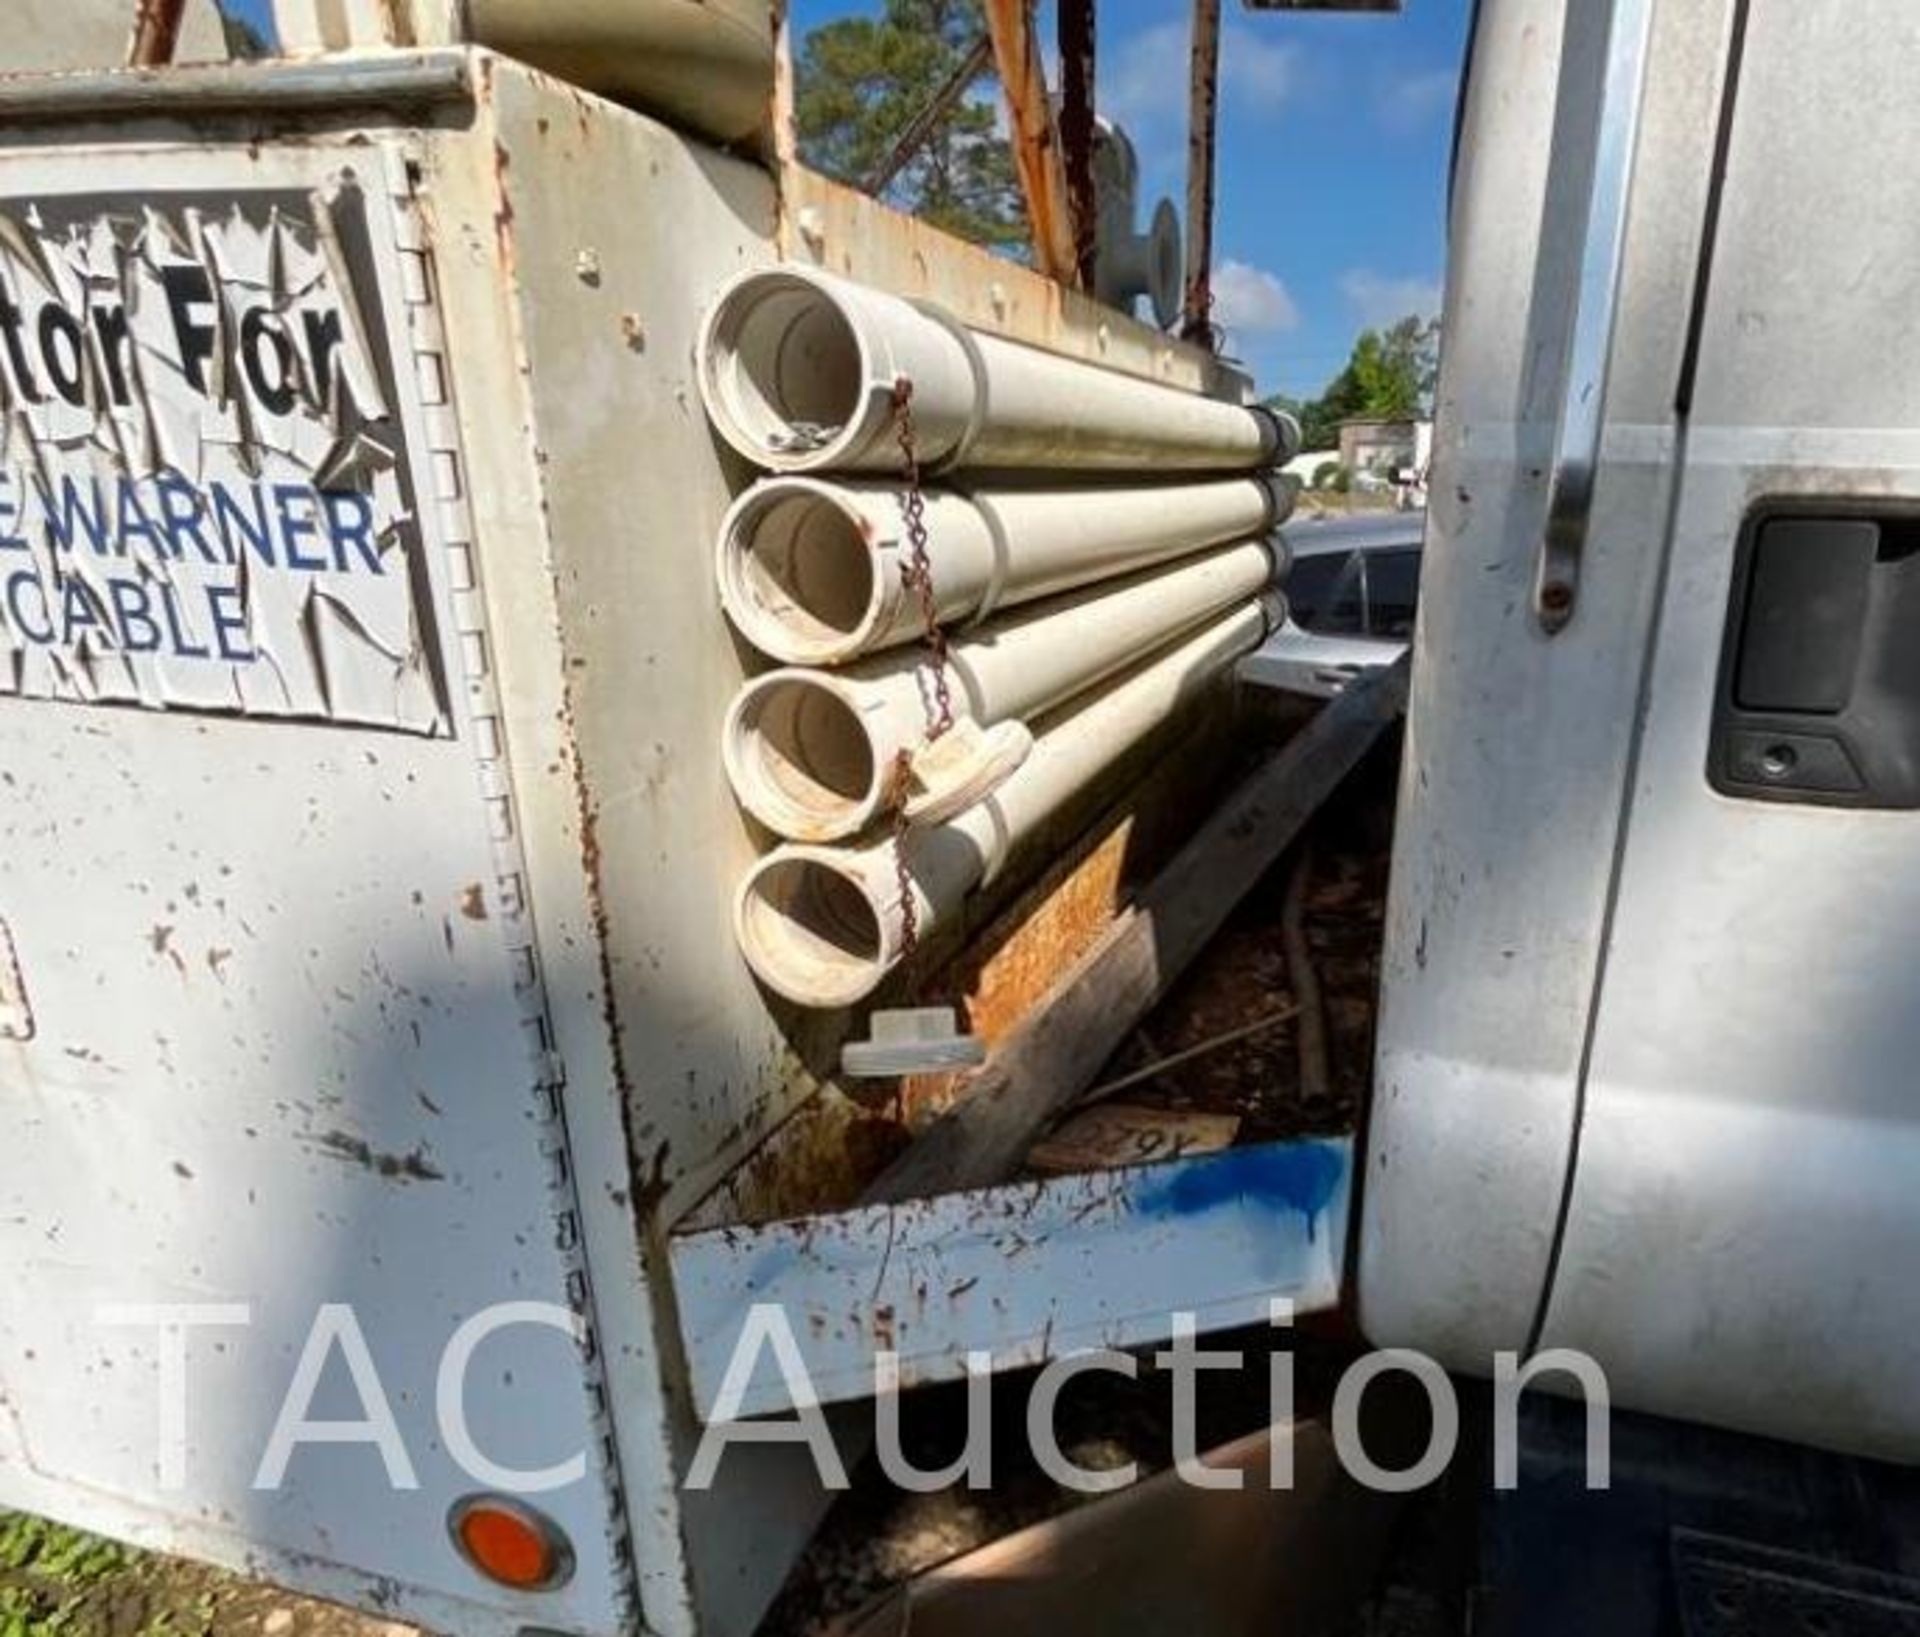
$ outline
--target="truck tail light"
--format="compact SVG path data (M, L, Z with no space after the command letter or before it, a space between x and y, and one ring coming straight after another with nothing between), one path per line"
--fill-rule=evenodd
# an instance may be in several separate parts
M456 1503L449 1513L448 1528L457 1550L474 1568L498 1584L519 1591L548 1591L567 1582L575 1566L571 1546L563 1532L543 1514L521 1502L503 1496L484 1494L468 1497Z

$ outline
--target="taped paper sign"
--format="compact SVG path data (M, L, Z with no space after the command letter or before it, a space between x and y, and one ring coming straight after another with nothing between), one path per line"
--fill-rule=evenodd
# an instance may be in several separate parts
M376 286L363 193L345 176L320 193L280 190L132 201L95 195L0 203L0 691L45 698L354 722L429 734L448 732L446 696L406 443L387 359L391 343Z

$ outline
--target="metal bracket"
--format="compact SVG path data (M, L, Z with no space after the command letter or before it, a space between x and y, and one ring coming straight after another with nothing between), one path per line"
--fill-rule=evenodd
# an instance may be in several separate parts
M1544 635L1555 636L1571 621L1578 597L1604 426L1608 376L1623 267L1630 187L1649 55L1652 0L1613 0L1591 182L1582 244L1572 338L1533 597L1534 616Z

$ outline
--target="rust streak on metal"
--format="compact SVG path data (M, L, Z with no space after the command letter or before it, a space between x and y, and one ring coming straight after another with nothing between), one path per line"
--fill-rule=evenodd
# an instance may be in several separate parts
M1191 59L1189 153L1184 314L1181 333L1183 339L1212 347L1215 333L1212 318L1211 268L1220 30L1220 0L1195 0Z
M127 66L135 68L163 67L171 63L175 54L186 0L136 0L134 24L128 47Z
M502 268L510 275L514 268L515 256L513 240L514 211L507 185L511 156L505 146L496 141L494 148L494 167L498 203L494 215L497 251Z
M1097 203L1093 165L1095 139L1096 29L1096 0L1058 0L1057 38L1061 62L1061 104L1059 122L1067 194L1071 211L1078 283L1083 291L1095 288Z
M1059 144L1034 27L1031 0L987 0L984 7L1011 127L1015 161L1027 207L1036 265L1049 279L1078 289L1073 220Z

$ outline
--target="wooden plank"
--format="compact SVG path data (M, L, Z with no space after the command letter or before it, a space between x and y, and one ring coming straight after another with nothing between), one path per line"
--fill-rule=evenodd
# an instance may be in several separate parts
M775 162L783 170L796 164L798 157L792 27L789 0L774 0L773 23L775 47L773 88L770 113L771 143Z
M173 60L182 23L185 0L136 0L132 31L127 54L127 67L148 68L168 65Z
M1035 1145L1026 1158L1029 1171L1051 1174L1104 1170L1217 1152L1232 1147L1242 1124L1240 1116L1107 1102L1075 1113Z
M987 1064L968 1078L962 1101L920 1136L862 1197L869 1202L896 1201L987 1185L1010 1173L1045 1123L1077 1099L1105 1060L1217 931L1235 905L1275 861L1405 706L1409 659L1349 687L1237 789L1042 1005L1006 1037Z
M1077 288L1079 283L1072 207L1068 195L1061 150L1034 25L1031 0L986 0L984 9L1009 117L1015 163L1027 207L1036 268L1058 283Z

